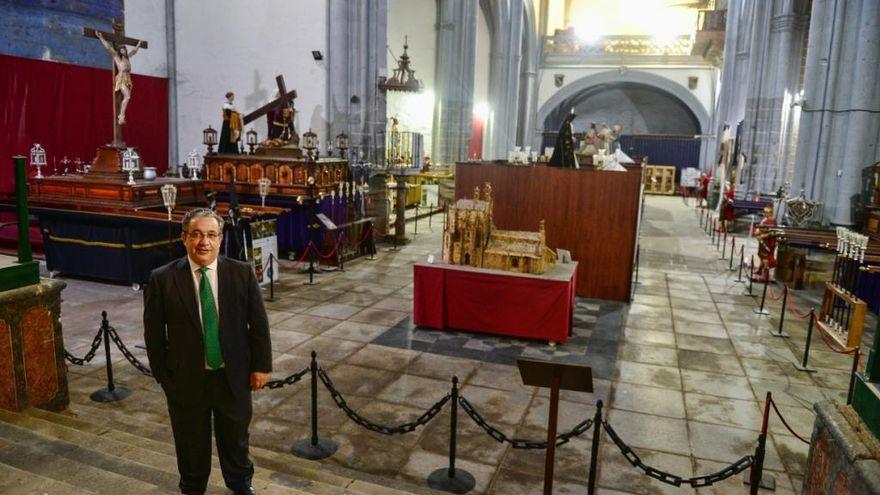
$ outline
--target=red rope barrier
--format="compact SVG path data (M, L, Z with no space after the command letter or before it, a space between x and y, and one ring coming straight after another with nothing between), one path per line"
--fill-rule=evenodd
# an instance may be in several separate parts
M835 353L849 355L856 351L859 348L853 348L849 350L844 349L840 350L837 349L838 343L836 342L829 342L828 338L825 333L820 327L819 334L822 340L829 349Z
M807 444L811 443L795 432L790 426L779 410L774 400L773 400L771 396L769 402L776 414L782 422L783 424L789 432L801 441Z
M776 292L773 287L774 286L770 286L768 287L770 296L772 300L779 300L782 295L781 291L780 293L776 293Z
M812 311L804 312L800 312L795 306L792 301L791 303L790 301L788 309L791 314L796 317L800 319L807 319L810 315Z
M354 244L354 248L356 249L360 247L371 235L373 231L373 227L371 224L365 231L361 239Z
M327 254L322 254L314 244L310 243L315 250L319 257L323 259L327 259L333 256L337 251L340 245L342 237L338 235L336 242L331 251Z
M309 243L299 259L290 264L286 265L279 259L273 254L271 256L274 260L281 268L290 269L294 269L302 263L308 254L310 249L311 249L313 244Z

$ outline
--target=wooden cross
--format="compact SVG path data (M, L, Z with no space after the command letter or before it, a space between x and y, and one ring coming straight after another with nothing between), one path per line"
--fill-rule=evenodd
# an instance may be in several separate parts
M293 111L292 102L297 96L296 90L287 91L283 76L279 74L276 78L276 82L280 96L264 105L256 110L243 117L243 124L245 125L264 115L270 111L276 108L281 104L285 104ZM291 112L291 116L293 116L293 112Z
M104 39L111 44L116 51L122 45L137 46L140 42L140 46L143 50L148 48L148 42L124 36L125 35L123 22L114 19L112 23L113 27L113 33L104 32L100 32ZM121 126L118 122L117 117L122 95L114 90L113 109L113 119L114 127L113 146L118 147L125 147L125 143L122 139ZM83 37L98 39L98 31L92 28L87 28L83 27ZM112 73L114 88L117 74L116 64L112 62Z

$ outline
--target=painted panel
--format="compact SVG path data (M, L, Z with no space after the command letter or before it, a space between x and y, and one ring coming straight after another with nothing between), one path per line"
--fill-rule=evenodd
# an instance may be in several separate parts
M29 308L22 319L22 335L24 355L24 368L29 405L38 406L48 403L58 393L58 371L56 366L54 336L52 318L47 308L40 306Z
M18 404L15 381L16 374L14 368L12 339L11 330L9 324L5 321L0 320L0 409L14 410L18 410Z

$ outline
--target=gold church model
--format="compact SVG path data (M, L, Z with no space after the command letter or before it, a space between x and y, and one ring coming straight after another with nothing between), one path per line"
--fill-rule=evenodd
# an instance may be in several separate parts
M448 207L446 224L444 230L442 255L444 262L455 264L533 274L541 274L557 261L556 253L546 246L544 220L540 222L538 232L497 230L492 221L493 204L491 183L485 183L482 200L480 197L480 188L475 186L473 199L460 199L453 205Z

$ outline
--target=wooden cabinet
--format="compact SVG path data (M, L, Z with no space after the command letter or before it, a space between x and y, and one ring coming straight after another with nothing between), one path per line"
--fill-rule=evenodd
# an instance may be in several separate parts
M644 176L644 191L648 194L654 194L673 195L676 190L676 170L675 166L658 165L646 165Z

